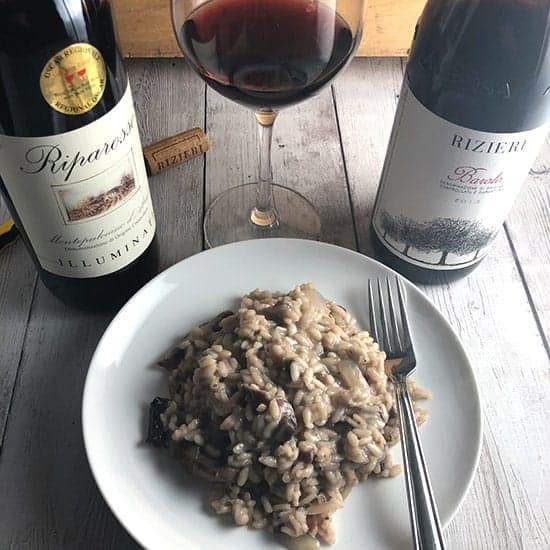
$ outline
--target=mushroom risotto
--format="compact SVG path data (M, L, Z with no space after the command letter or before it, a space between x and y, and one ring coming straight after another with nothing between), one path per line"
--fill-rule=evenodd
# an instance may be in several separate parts
M331 516L341 506L354 485L371 475L386 477L398 474L401 467L393 465L389 449L399 438L391 383L384 364L385 355L367 332L360 330L344 308L326 299L310 284L302 284L286 294L258 289L243 297L237 312L226 311L191 331L159 364L169 371L169 398L156 398L151 404L148 439L153 445L166 447L189 470L219 485L219 491L210 503L218 514L230 514L236 524L268 529L295 537L332 543L336 540ZM410 388L413 401L429 396L411 382ZM416 408L417 420L423 423L426 413Z

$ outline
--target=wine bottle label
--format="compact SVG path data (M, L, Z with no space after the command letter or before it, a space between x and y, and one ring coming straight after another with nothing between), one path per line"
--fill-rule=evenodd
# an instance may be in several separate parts
M547 125L532 130L508 134L479 132L451 123L429 111L416 99L405 80L396 115L373 215L373 227L380 240L393 253L409 263L430 269L447 270L468 266L480 260L486 253L509 211L548 132Z
M45 65L41 72L40 79L40 89L43 97L50 107L66 115L79 115L90 111L102 98L106 84L106 69L104 60L100 52L93 45L86 43L75 43L57 52Z
M92 123L70 132L44 137L13 137L0 135L0 174L40 264L46 270L57 275L79 278L95 277L109 274L124 268L144 252L154 237L155 222L130 87L128 87L120 102L105 115Z

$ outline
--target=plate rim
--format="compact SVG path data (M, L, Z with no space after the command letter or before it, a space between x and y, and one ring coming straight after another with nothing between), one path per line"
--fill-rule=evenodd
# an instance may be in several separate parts
M251 239L239 241L200 251L184 258L163 270L136 292L120 309L106 327L95 348L89 363L82 394L81 415L81 424L86 458L97 488L111 512L129 535L140 545L147 550L154 550L134 528L134 523L125 517L124 512L111 504L108 486L103 482L92 457L93 453L90 447L89 423L88 416L91 412L86 405L89 401L90 388L92 384L90 380L95 376L93 367L100 350L111 329L132 305L140 299L157 280L178 269L180 265L191 261L199 256L215 254L220 250L250 246L250 243L261 242L268 245L272 242L299 244L313 247L332 248L355 256L367 263L371 262L394 275L404 282L407 290L417 294L421 299L426 300L437 313L452 336L471 374L475 391L475 402L478 410L476 426L478 435L473 442L475 446L475 458L467 480L458 496L456 505L446 520L442 522L442 528L445 530L457 514L470 490L479 468L484 431L483 404L478 379L468 352L457 332L446 317L426 294L411 281L393 269L372 257L355 250L327 242L293 238L270 238L268 239Z

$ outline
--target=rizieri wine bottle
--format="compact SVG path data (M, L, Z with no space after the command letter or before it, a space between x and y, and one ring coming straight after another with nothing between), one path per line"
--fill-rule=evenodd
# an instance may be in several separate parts
M465 275L481 261L504 221L548 133L550 117L550 0L428 0L416 30L373 213L374 237L382 260L412 279L427 282L440 280L443 271L448 279Z
M84 308L116 308L157 272L158 263L155 220L130 87L115 41L110 7L108 0L0 0L0 189L45 285L64 302Z

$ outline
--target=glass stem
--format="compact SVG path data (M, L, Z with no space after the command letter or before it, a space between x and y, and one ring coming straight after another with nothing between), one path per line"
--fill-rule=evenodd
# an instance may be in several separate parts
M259 177L256 204L250 214L250 219L253 224L259 227L272 227L278 224L278 214L274 205L272 183L273 183L271 159L272 132L277 113L273 111L259 111L254 114L259 125Z

